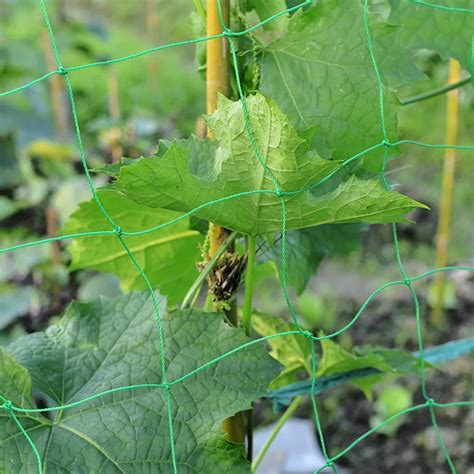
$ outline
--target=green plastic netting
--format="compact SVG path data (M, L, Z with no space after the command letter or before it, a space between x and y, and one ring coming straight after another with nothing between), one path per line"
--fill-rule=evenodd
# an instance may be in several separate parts
M338 331L321 337L316 337L310 332L303 329L297 320L287 288L286 261L286 212L284 196L298 194L321 185L331 179L338 171L334 171L319 181L297 191L285 192L262 158L253 135L246 106L246 100L241 85L234 38L248 33L281 16L314 2L307 0L294 7L286 9L243 31L232 31L224 23L220 4L217 0L222 28L222 33L213 36L178 42L157 47L119 58L72 67L63 67L44 0L40 0L40 5L55 57L57 69L21 86L0 94L3 97L25 89L54 75L61 75L65 82L69 97L80 156L91 191L97 205L110 224L110 229L99 232L87 232L58 236L1 249L0 253L18 251L24 248L62 240L101 235L115 235L129 257L132 265L137 269L147 286L153 301L159 338L159 345L163 378L161 384L146 384L116 387L70 404L39 409L27 409L17 406L0 394L3 404L0 408L8 413L30 446L36 458L38 473L43 473L43 463L39 452L32 439L21 424L18 415L65 410L122 390L136 390L144 388L164 390L166 394L167 412L172 471L177 474L178 468L175 453L175 435L173 425L171 392L174 386L221 360L256 344L260 344L270 339L297 333L312 341L312 385L311 394L314 419L326 464L322 466L317 466L314 472L318 473L328 467L337 472L335 461L341 458L363 440L400 416L421 409L428 409L442 452L452 473L456 470L436 422L436 410L454 406L473 406L474 401L461 401L450 403L439 403L430 397L425 378L425 364L423 348L423 329L418 298L411 284L435 273L453 270L474 270L474 267L453 266L435 269L416 276L409 276L405 270L399 250L396 225L392 224L393 240L397 262L402 276L400 280L388 282L378 288L369 296L350 322ZM116 225L101 202L92 182L84 151L73 89L69 77L74 71L126 61L169 48L202 42L223 37L229 42L236 82L242 106L248 137L256 157L273 183L273 189L250 191L229 196L209 202L184 214L178 218L158 226L134 232L128 232ZM123 237L144 235L161 229L195 213L204 207L258 193L266 193L279 197L281 208L281 263L282 287L288 309L299 330L278 333L251 341L217 357L176 380L167 380L164 352L165 345L158 302L153 287ZM320 421L316 398L316 376L317 364L315 344L320 340L333 338L347 330L356 323L369 302L384 289L401 285L407 286L413 300L421 368L421 390L425 402L400 412L363 434L335 456L331 456L326 447L324 434ZM474 150L474 146L458 146L443 144L430 144L409 140L389 141L385 125L383 84L372 42L371 33L367 19L368 0L365 0L361 21L365 27L367 44L378 86L381 141L346 159L343 163L343 167L359 159L369 152L376 150L383 152L384 158L380 179L385 189L389 188L385 175L389 149L403 144L429 148L454 148L460 150ZM464 14L474 14L473 9L450 7L420 0L410 2L427 7L427 12L432 8Z

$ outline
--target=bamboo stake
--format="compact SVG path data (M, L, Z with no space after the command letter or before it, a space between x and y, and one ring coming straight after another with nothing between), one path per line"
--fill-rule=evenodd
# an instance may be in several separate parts
M212 114L217 108L218 94L229 95L229 47L226 37L216 39L212 40L206 42L207 62L207 74L206 79L207 101L207 113ZM228 441L236 443L245 443L245 431L243 413L238 413L223 422L223 428L227 435ZM222 33L222 28L219 19L217 4L217 0L207 0L206 30L207 36L211 36ZM228 230L218 225L211 223L209 231L209 254L211 258L218 250L230 233ZM229 22L230 0L221 0L221 5L223 17L226 24ZM235 325L237 325L237 312L234 304L228 314L229 320ZM213 138L212 133L208 128L207 134L209 138Z
M439 206L440 212L436 237L436 267L439 268L447 265L448 257L448 250L450 235L450 228L456 159L456 153L454 149L449 148L445 150L443 169L442 188ZM458 123L458 89L448 91L447 98L446 127L446 144L455 145L457 141ZM435 304L432 314L432 323L436 326L440 327L442 320L443 302L445 283L445 277L442 271L436 275L435 282ZM460 77L460 64L455 60L451 58L449 70L449 83L454 83L459 81Z
M145 8L146 12L146 21L147 35L152 46L157 46L158 37L157 33L158 31L158 6L156 0L146 0ZM149 88L150 97L155 97L158 92L158 85L157 81L158 69L158 62L157 55L151 54L149 60L148 66Z
M48 78L48 82L53 106L53 112L55 119L56 130L60 141L66 144L68 136L68 127L67 110L62 96L63 92L63 85L61 76L57 75L53 75ZM57 235L58 227L58 218L56 210L50 201L47 206L46 211L46 227L48 237L53 237ZM56 64L48 33L46 30L43 35L43 49L46 66L48 71L52 71L56 68ZM58 266L61 262L61 244L57 241L51 243L51 248L52 252L51 257L53 266ZM59 286L54 280L52 283L52 306L55 311L60 309L60 299L61 291Z
M120 162L122 155L122 147L120 143L121 139L120 119L121 115L120 107L119 84L117 72L114 66L112 66L109 72L108 78L109 114L115 123L114 132L112 138L111 148L112 160L115 163Z
M53 75L48 78L48 80L52 101L56 127L60 141L64 143L67 141L68 129L67 114L62 97L62 93L63 89L61 76L57 75ZM43 35L43 49L46 65L48 71L54 71L56 68L56 63L50 43L48 32L46 30Z

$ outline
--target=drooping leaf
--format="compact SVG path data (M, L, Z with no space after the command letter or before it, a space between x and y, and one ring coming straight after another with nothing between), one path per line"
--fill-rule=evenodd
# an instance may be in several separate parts
M340 225L326 225L296 230L287 232L286 271L288 284L294 288L299 296L304 291L310 279L316 272L322 260L326 257L332 255L345 255L358 248L361 241L361 224L342 224ZM281 245L277 243L270 247L265 256L274 261L281 277Z
M456 58L465 69L471 70L471 48L474 25L474 15L468 13L435 9L407 0L390 0L392 9L389 21L402 25L401 42L415 51L424 48L437 51L442 58ZM434 4L443 6L469 9L474 10L474 0L439 0Z
M125 195L137 202L153 208L161 207L179 211L189 211L201 206L194 215L251 236L282 230L282 211L279 197L269 193L245 195L229 200L208 205L212 201L241 193L274 189L274 184L259 162L247 135L241 101L233 102L221 96L218 103L218 110L209 119L209 125L219 143L195 139L166 143L156 156L122 168L115 186ZM346 173L346 177L337 177L330 183L292 195L285 195L287 229L292 229L330 223L364 222L379 223L405 220L403 216L412 209L422 205L402 195L384 190L378 180L366 180ZM307 143L299 137L284 115L272 100L260 94L247 97L247 107L256 145L266 165L286 192L293 192L312 185L340 167L338 162L321 159L307 149Z
M299 132L311 129L315 145L322 156L330 154L334 159L345 159L381 141L383 137L380 122L379 100L377 80L368 47L368 42L363 21L363 2L348 0L322 0L306 12L300 10L289 19L287 33L264 49L261 63L262 69L261 89L270 95L288 116ZM384 83L386 129L391 140L397 139L396 116L400 104L390 89L413 82L424 77L415 67L413 54L399 45L400 28L385 23L381 14L369 12L368 18L375 55L383 77ZM373 171L380 166L380 153L368 153L364 159L364 165Z
M329 339L321 340L322 354L321 360L318 370L318 375L327 375L369 368L373 368L385 373L414 374L418 374L420 369L420 359L409 353L398 349L391 349L367 347L363 350L359 350L352 353L345 350L335 342Z
M247 9L255 9L261 21L262 21L274 15L287 9L287 7L285 0L275 0L271 1L259 0L250 0L247 4ZM278 34L284 33L287 25L287 20L284 15L277 18L267 23L263 27L264 29Z
M345 350L338 344L331 340L327 339L321 341L322 355L317 374L319 376L329 376L335 374L349 374L353 372L368 370L367 374L361 374L361 377L353 379L350 383L357 388L363 391L368 399L372 401L372 392L374 385L381 380L383 374L396 374L400 375L404 374L419 375L420 371L420 362L419 358L408 352L397 349L376 348L369 346L354 349L353 353ZM434 367L430 364L426 363L426 367Z
M160 292L168 297L171 305L178 303L185 294L198 274L196 263L199 258L199 244L204 239L198 231L189 229L189 219L184 219L179 222L152 233L133 237L123 237L153 286L159 288ZM71 269L91 268L116 275L120 279L123 290L128 291L147 288L145 282L132 263L126 251L114 235L99 235L91 238L75 238L68 248L72 258ZM99 191L99 196L105 208L114 221L124 229L131 232L147 229L176 218L178 213L162 209L152 209L130 200L112 189ZM91 200L80 204L79 208L68 220L63 230L63 234L92 231L110 230L110 225L101 212L95 202Z
M312 353L310 340L300 334L293 334L267 340L271 348L270 353L276 360L282 364L284 368L273 382L270 388L275 389L297 380L290 380L289 376L296 373L297 371L304 370L311 375L312 371L311 366L311 359ZM252 327L260 336L267 336L281 332L290 331L296 331L298 328L294 323L285 321L279 318L269 315L261 313L254 313L252 317Z
M30 374L34 389L55 405L75 402L108 389L135 384L162 383L163 377L153 304L149 295L136 293L115 299L102 299L88 304L72 303L59 324L16 341L7 349L19 363L13 363L10 355L0 374L1 393L18 405L30 407L32 403ZM55 418L51 421L40 415L16 415L38 448L46 472L155 472L172 473L172 469L165 389L156 388L139 388L116 392L52 414ZM242 446L228 443L220 426L223 419L239 411L250 408L251 402L263 395L269 382L277 373L276 364L267 354L263 345L254 345L221 360L171 387L171 410L173 421L175 453L179 472L249 472L249 466L243 455ZM248 341L243 330L230 327L221 314L201 313L191 310L165 314L164 301L160 300L168 379L171 383L203 364ZM33 472L37 469L35 457L26 440L5 411L0 411L0 472Z

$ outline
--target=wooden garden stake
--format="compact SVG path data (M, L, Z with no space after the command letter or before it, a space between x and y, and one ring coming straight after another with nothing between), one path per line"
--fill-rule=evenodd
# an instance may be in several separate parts
M211 40L206 42L207 64L206 86L207 96L207 114L212 114L217 108L218 94L229 95L229 59L230 55L228 41L224 36L220 38ZM243 413L238 413L223 422L223 429L227 434L227 438L230 442L239 443L245 443L245 431ZM217 4L217 0L207 0L206 9L206 28L207 36L210 36L222 33L222 26L220 22ZM218 225L210 223L209 234L209 253L211 257L213 256L228 236L230 232L226 229ZM230 0L220 0L224 22L228 24L229 20ZM233 324L237 326L237 316L235 304L233 304L228 315ZM208 128L207 134L209 138L213 138L212 133Z
M446 266L448 261L448 248L450 236L450 225L452 209L452 200L456 160L456 151L450 147L445 150L443 170L442 187L439 207L440 212L436 237L436 267L438 268ZM446 143L450 145L455 145L457 141L458 123L458 89L447 92L446 133ZM436 273L435 284L435 304L432 314L432 323L436 326L440 326L442 321L443 303L445 283L445 277L443 272ZM449 70L449 82L452 83L459 81L460 77L460 64L455 60L451 58Z
M63 91L63 78L59 75L53 75L48 78L48 82L50 91L57 134L61 143L66 144L68 136L68 116L66 107L62 97ZM49 202L46 211L46 225L48 237L56 237L58 229L58 218L56 210L51 202ZM43 52L48 72L56 69L56 62L50 42L50 38L46 30L43 35ZM58 241L51 242L51 259L54 266L58 266L61 262L61 247ZM52 285L52 306L55 311L60 309L60 303L61 289L57 283L53 280Z
M114 123L113 133L111 147L112 161L116 163L120 162L122 155L122 147L120 143L121 139L120 116L121 118L119 88L119 82L117 72L114 66L112 66L109 72L108 79L108 90L109 114Z

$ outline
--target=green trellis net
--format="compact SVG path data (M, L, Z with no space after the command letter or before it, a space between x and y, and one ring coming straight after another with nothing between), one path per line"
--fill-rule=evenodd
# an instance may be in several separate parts
M175 440L171 393L173 386L237 352L270 339L290 335L300 335L312 341L312 379L311 396L314 419L326 464L313 471L317 474L327 468L337 472L334 462L344 456L360 442L397 418L413 411L428 409L443 455L452 473L456 470L437 424L436 409L458 406L473 406L474 401L461 401L450 403L439 403L430 397L425 378L425 363L423 347L423 330L418 297L412 286L413 282L423 279L435 273L453 270L474 270L474 267L453 266L435 269L416 276L408 276L400 255L396 225L392 224L393 244L402 279L384 284L372 292L350 322L340 330L318 338L302 327L297 320L287 288L286 263L286 210L284 196L299 194L321 185L332 178L338 171L333 172L306 188L286 193L263 160L255 141L250 123L240 79L234 38L243 35L299 8L310 5L314 1L308 0L278 13L243 31L232 31L224 23L219 0L217 1L222 29L222 34L164 45L119 58L72 67L63 67L44 0L39 0L45 24L48 31L56 62L57 69L21 86L0 94L3 97L25 89L54 75L61 75L65 82L70 102L79 151L85 175L97 206L110 224L110 230L69 234L40 240L0 249L0 253L18 251L24 248L61 240L102 235L115 235L146 284L153 302L159 339L159 346L163 378L161 384L143 384L117 387L69 404L38 409L27 409L15 405L0 393L1 409L7 412L31 447L37 461L37 470L41 474L43 470L43 463L37 447L22 425L17 414L48 412L68 409L116 392L127 390L150 389L164 390L166 394L167 415L172 469L175 474L179 471L175 453ZM208 202L184 214L178 218L155 227L133 232L128 232L116 225L103 205L96 191L90 175L83 146L73 90L69 75L75 71L131 60L147 54L182 45L202 42L223 37L229 42L236 82L242 106L247 134L256 157L273 183L274 188L239 193ZM298 329L274 334L251 341L223 354L175 380L168 380L166 375L165 346L159 306L153 287L123 237L143 235L157 231L191 215L205 207L244 196L260 193L270 194L279 198L281 209L281 260L282 288L288 309ZM408 288L414 304L421 371L421 389L424 402L399 412L362 435L335 456L329 454L319 416L316 398L316 341L333 338L347 330L356 323L367 305L375 296L388 287L403 285ZM474 150L474 146L460 146L441 144L431 144L409 140L390 141L386 130L384 110L384 94L382 80L372 42L371 33L367 19L368 0L365 0L361 21L365 28L367 44L378 86L380 125L382 140L345 160L342 167L346 166L374 150L383 151L384 161L379 178L386 189L390 188L384 174L390 148L405 144L421 147L443 149ZM425 7L465 14L474 14L474 9L450 7L420 0L410 1Z

